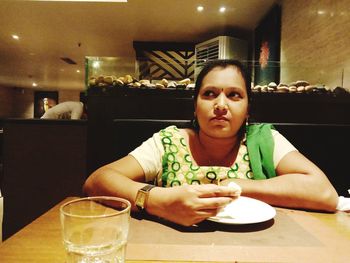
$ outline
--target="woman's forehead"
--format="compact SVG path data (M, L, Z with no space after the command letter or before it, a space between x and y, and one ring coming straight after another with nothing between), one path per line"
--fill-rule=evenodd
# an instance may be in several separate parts
M240 73L238 74L242 75L240 69L237 67L233 65L229 65L224 67L222 66L217 66L213 68L209 71L207 75L212 73L212 74L214 73L226 71L227 72L231 72Z
M224 86L228 84L235 86L241 86L245 87L245 84L243 76L240 70L236 67L232 66L229 66L224 68L222 67L216 67L214 68L210 71L208 73L204 78L202 84L202 88L203 86L212 85L224 85Z

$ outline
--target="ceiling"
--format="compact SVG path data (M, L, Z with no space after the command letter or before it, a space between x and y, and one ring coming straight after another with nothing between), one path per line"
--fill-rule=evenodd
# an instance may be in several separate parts
M32 83L37 83L36 90L69 89L83 90L85 88L84 79L85 72L84 65L84 56L108 56L117 57L126 63L135 60L135 53L133 49L133 41L188 42L200 42L219 35L228 34L239 36L245 36L254 29L260 20L277 0L130 0L126 3L67 2L47 1L15 0L0 0L0 87L6 87L33 88ZM60 57L67 57L75 61L77 65L70 65L61 60ZM222 6L226 6L226 10L223 14L217 10ZM205 9L201 12L197 11L197 5L202 5ZM14 34L19 36L18 40L11 38Z

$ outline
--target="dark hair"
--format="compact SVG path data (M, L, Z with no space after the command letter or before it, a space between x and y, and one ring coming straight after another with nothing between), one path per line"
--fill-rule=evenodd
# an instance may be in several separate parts
M244 80L248 97L248 102L250 101L251 95L251 80L250 73L247 69L240 61L231 59L224 59L220 60L212 60L206 63L201 71L197 77L195 85L194 98L194 102L196 102L204 77L211 71L215 68L219 67L224 69L228 67L232 66L238 69L241 73Z

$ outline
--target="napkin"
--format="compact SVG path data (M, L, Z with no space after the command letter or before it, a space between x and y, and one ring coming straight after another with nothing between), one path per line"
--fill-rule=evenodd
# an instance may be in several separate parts
M233 182L231 182L226 186L231 188L233 189L237 192L238 196L240 195L242 191L241 187L237 184Z
M343 211L350 212L350 199L349 197L339 196L337 208L336 209L340 211ZM348 191L350 195L350 188Z
M237 208L236 202L234 205L233 203L238 199L234 199L231 203L227 205L222 209L219 212L216 216L217 217L223 217L223 218L227 217L231 218L235 218L235 217L234 213ZM241 187L237 184L233 182L230 182L228 185L228 187L230 187L237 191L239 193L238 198L241 193Z

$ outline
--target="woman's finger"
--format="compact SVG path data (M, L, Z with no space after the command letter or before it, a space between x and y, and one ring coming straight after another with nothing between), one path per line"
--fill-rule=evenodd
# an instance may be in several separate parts
M204 210L208 209L219 210L221 209L230 203L234 200L232 197L212 197L210 198L200 198L195 208L197 210Z
M209 184L205 185L198 185L201 187L198 187L197 191L199 191L199 197L203 198L208 197L236 197L240 195L241 191L240 187L237 185L239 187L223 186L219 186L212 184Z

